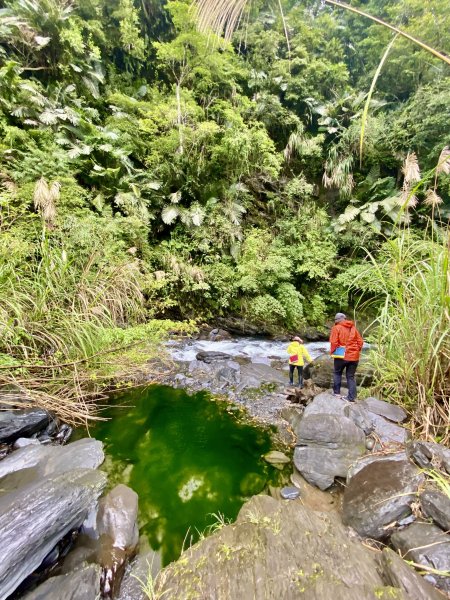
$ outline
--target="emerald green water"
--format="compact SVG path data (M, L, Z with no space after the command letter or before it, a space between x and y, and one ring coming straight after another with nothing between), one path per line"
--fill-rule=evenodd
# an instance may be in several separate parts
M116 406L108 410L109 421L100 423L90 430L91 435L104 442L107 457L104 468L108 471L110 482L127 484L138 493L140 509L140 532L147 535L152 549L161 551L164 565L178 557L182 549L198 539L199 535L215 521L213 513L220 513L229 519L234 519L246 498L264 490L268 483L274 483L279 473L261 457L271 449L270 432L247 424L227 403L213 400L204 392L190 396L183 391L164 386L151 386L137 389L113 398Z

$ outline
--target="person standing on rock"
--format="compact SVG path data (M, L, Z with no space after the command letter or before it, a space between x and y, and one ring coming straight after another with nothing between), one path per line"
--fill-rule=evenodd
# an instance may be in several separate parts
M348 391L348 395L343 399L353 402L357 399L357 388L355 379L355 375L359 361L361 350L364 342L353 321L347 319L345 313L337 313L335 316L335 325L332 327L330 335L330 353L334 360L333 385L333 394L340 396L342 374L345 368Z
M299 337L295 335L292 339L287 349L287 353L289 354L289 376L290 384L293 385L294 381L294 374L295 368L297 368L298 374L298 385L301 389L303 386L303 369L305 361L310 362L312 360L306 348L303 344L303 340Z

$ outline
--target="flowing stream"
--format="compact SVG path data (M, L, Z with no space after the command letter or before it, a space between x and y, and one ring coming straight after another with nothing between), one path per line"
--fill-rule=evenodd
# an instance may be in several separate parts
M186 361L190 361L195 359L198 352L203 351L219 351L230 355L234 358L245 358L254 363L268 363L281 360L287 361L288 356L286 350L289 342L283 341L277 341L261 338L242 337L223 341L196 340L187 342L173 342L168 345L171 351L172 356L175 360ZM314 342L312 343L306 343L305 346L313 359L328 351L329 347L329 342Z
M115 405L104 415L111 418L90 428L90 434L104 442L107 457L103 468L108 471L111 485L124 482L138 493L140 510L140 532L147 536L152 548L161 551L163 565L179 557L182 549L198 539L203 532L213 525L220 513L226 519L234 519L243 503L249 496L259 493L270 483L276 483L280 473L261 457L271 449L271 432L248 424L239 410L226 402L213 400L204 392L191 395L169 387L153 385L145 388L135 389L112 398Z

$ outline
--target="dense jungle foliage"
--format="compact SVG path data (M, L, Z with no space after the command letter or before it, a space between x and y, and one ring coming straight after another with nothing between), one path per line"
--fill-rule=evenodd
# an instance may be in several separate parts
M2 363L19 364L30 359L62 361L89 356L114 342L123 343L123 326L140 324L152 318L213 320L217 317L235 315L271 332L322 325L336 309L346 310L362 299L369 314L372 300L384 302L399 281L384 286L372 278L372 260L383 260L399 237L414 249L418 263L446 244L445 224L450 213L450 153L445 148L449 143L450 67L402 38L395 39L371 98L367 119L363 118L364 106L374 73L393 36L390 31L356 15L308 0L283 2L289 45L277 6L263 2L253 5L230 43L196 29L195 10L187 1L125 0L0 0L0 314ZM353 4L400 27L444 52L450 53L450 14L442 0L355 0ZM448 290L445 286L438 310L448 316ZM364 120L364 141L360 157L360 132ZM447 263L440 274L447 282Z

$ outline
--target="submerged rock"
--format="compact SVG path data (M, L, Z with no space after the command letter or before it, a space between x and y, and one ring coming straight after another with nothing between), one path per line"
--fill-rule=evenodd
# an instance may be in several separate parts
M349 539L337 513L333 512L323 513L309 509L296 500L290 502L278 501L267 496L253 497L241 510L236 523L225 527L184 552L181 558L164 569L156 578L155 593L166 600L179 600L194 597L219 600L260 598L266 600L370 600L385 598L408 599L401 590L384 584L375 555L356 542Z
M67 533L80 527L87 514L95 504L106 482L106 474L90 469L78 469L22 486L17 490L0 496L0 547L2 551L0 557L0 600L5 600L19 585L24 579L36 569L55 546Z
M23 600L97 600L100 596L100 567L97 565L89 565L71 573L50 578L39 586L34 590L23 597Z
M372 413L383 417L389 420L394 422L399 423L403 422L407 417L406 413L400 406L388 403L389 402L382 401L374 397L369 397L364 399L361 403L366 409Z
M446 495L440 492L432 490L425 490L420 497L421 504L423 515L430 518L446 532L450 531L450 498Z
M375 539L386 539L397 525L400 520L411 514L411 504L415 500L419 486L424 480L424 475L408 460L383 460L373 461L363 468L351 478L344 493L343 504L343 522L356 530L359 535Z
M9 411L0 411L0 443L10 443L21 437L28 437L46 428L51 419L50 415L45 411L40 409L29 409L31 410Z
M395 549L400 551L405 559L414 561L418 565L422 565L436 571L448 573L450 565L450 536L433 524L417 522L410 525L404 529L395 533L391 537L391 542ZM437 587L447 592L450 592L450 577L444 577L431 573L431 575L434 579Z
M365 435L349 418L326 414L314 414L303 418L296 430L297 438L297 446L294 452L294 462L297 469L308 482L324 490L332 485L335 477L346 477L348 469L354 461L365 453Z

